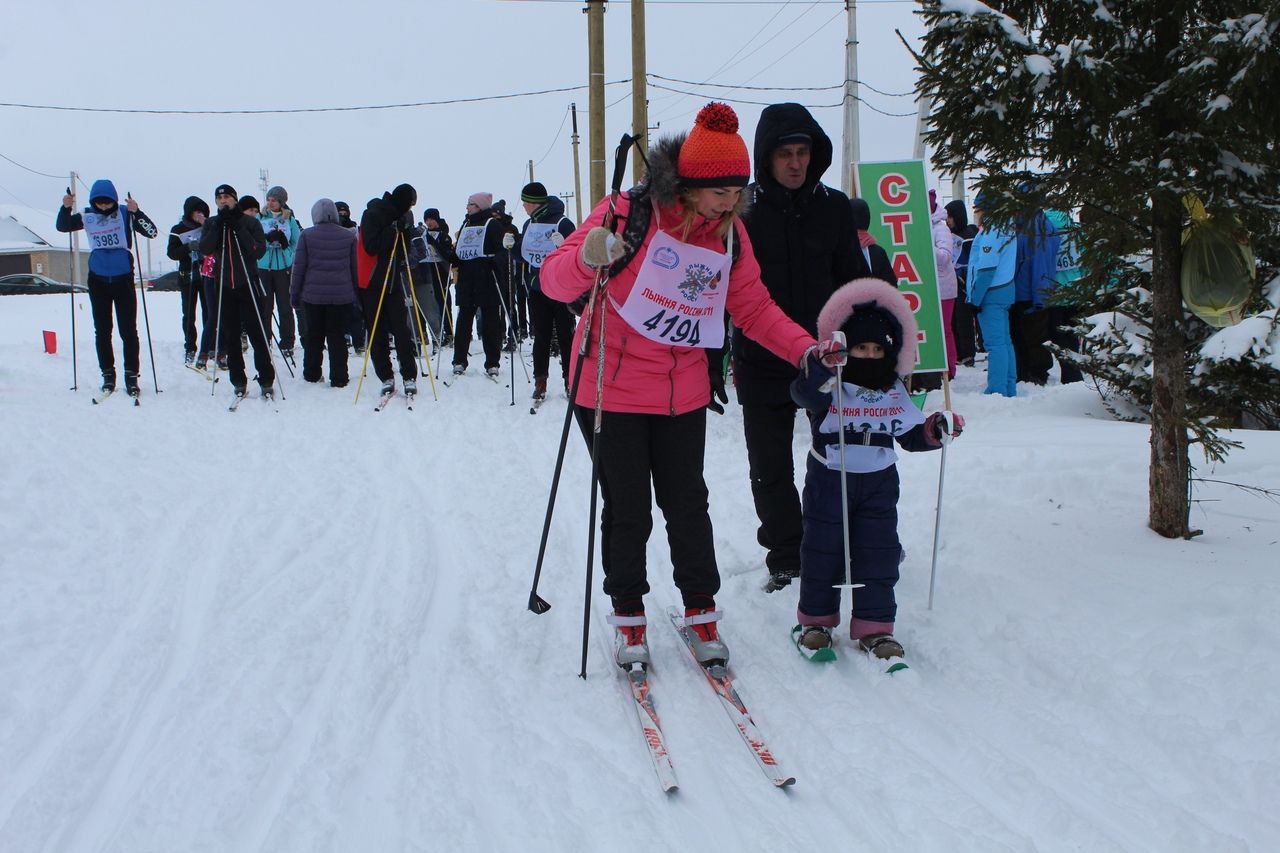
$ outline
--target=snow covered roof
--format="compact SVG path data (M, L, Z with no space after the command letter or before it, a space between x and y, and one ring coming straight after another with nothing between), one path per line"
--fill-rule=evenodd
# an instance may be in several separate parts
M26 249L66 248L66 236L57 232L55 227L56 211L45 211L14 204L0 204L0 251L18 251Z

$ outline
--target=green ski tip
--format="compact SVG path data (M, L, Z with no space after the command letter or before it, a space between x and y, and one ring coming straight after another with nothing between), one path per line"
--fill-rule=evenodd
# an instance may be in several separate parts
M885 671L886 674L891 675L901 671L908 670L909 666L905 663L901 662L897 662L888 667Z
M799 641L802 630L802 626L796 624L791 631L791 636L793 643L799 652L808 660L817 663L821 663L834 662L837 658L834 649L829 647L815 650L809 649L801 645Z

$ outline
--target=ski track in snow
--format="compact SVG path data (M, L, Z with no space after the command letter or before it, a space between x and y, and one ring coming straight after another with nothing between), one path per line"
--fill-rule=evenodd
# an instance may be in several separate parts
M913 669L887 678L838 631L838 663L806 664L789 642L799 584L766 597L737 408L709 419L707 470L733 672L754 719L797 786L781 791L769 786L662 612L677 603L660 512L648 547L653 691L681 790L662 795L617 672L596 559L587 680L578 679L590 470L580 434L572 428L540 589L554 609L539 617L525 610L566 401L556 391L534 418L519 365L513 408L507 362L499 385L471 372L435 400L424 376L413 413L399 399L375 415L369 375L359 405L352 405L361 359L352 358L353 384L342 390L280 379L287 399L225 413L230 383L211 386L182 368L175 294L150 294L161 396L146 383L140 409L121 396L91 408L87 392L96 385L87 298L80 309L80 394L69 393L65 297L0 299L0 408L7 431L0 462L12 501L0 520L0 768L0 851L608 850L816 848L1005 851L1263 851L1280 844L1277 711L1267 686L1280 683L1274 564L1280 521L1275 505L1217 484L1197 486L1196 540L1167 543L1145 529L1147 428L1108 421L1086 387L1032 389L1017 401L982 397L980 371L963 371L952 391L970 426L949 452L935 610L926 610L939 454L903 454L900 530L906 551L897 624ZM1280 478L1280 436L1238 432L1246 446L1208 477L1273 487ZM39 329L59 329L61 355L39 354ZM797 418L795 458L801 461L808 428Z

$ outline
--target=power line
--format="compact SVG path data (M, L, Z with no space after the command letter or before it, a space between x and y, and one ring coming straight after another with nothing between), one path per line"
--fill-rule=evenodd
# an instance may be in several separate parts
M56 175L42 172L24 165L1 153L0 158L2 158L10 163L36 175L53 178L61 180L67 177L67 175Z
M522 92L464 98L385 104L330 107L269 109L194 110L172 109L136 109L81 107L54 105L0 102L0 107L75 112L165 115L256 115L345 112L400 109L502 100L584 90L588 88L587 84ZM605 82L606 87L630 82L630 78Z
M755 100L716 95L715 100L732 103L768 106L776 102ZM873 111L889 117L915 117L918 112L892 113L880 109L860 98L854 98ZM706 97L705 93L692 92L665 86L651 82L651 87L674 93L696 97ZM799 105L810 109L830 109L844 106L843 101L827 104L801 104Z
M738 85L693 81L676 78L672 78L650 73L649 77L670 82L695 86L762 91L827 91L843 89L844 83L827 86L815 87L775 86L760 86Z

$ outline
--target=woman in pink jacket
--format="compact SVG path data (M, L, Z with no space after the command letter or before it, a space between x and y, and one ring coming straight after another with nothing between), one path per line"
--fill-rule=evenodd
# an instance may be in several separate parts
M695 654L706 665L727 660L728 652L716 630L715 596L720 585L703 471L707 406L713 399L707 351L723 347L727 313L741 332L797 366L815 340L771 301L739 215L751 167L734 112L722 103L703 107L690 134L660 140L650 154L647 182L618 198L616 237L603 226L609 201L600 202L588 218L543 264L541 279L544 295L569 303L591 289L599 268L610 267L610 278L598 309L605 324L603 383L599 390L604 417L598 440L604 592L611 596L617 633L616 661L625 668L648 665L643 596L649 591L644 551L652 526L652 494L664 514L676 587L681 591L687 623L696 635ZM589 440L595 404L600 316L577 326L574 359L584 334L590 335L576 400L578 420Z

